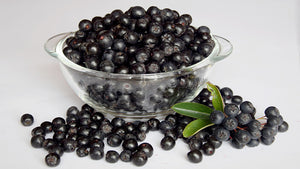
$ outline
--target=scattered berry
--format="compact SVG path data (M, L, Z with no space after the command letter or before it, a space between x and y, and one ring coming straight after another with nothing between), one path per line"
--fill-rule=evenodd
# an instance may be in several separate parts
M21 117L21 123L25 126L31 126L33 124L34 120L33 116L30 114L23 114Z

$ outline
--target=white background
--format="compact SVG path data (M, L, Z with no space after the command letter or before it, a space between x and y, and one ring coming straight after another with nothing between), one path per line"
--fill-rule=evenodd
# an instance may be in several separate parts
M210 77L210 81L222 87L227 86L232 88L235 94L243 96L245 100L249 100L256 106L258 116L263 114L264 109L271 105L277 106L290 126L288 133L278 134L274 143L270 146L259 145L255 148L234 149L226 142L212 157L204 156L203 161L198 164L191 163L185 158L189 148L180 140L175 148L169 151L162 151L158 143L163 136L157 132L147 135L147 141L151 143L155 150L153 156L143 168L160 168L164 169L187 168L222 168L227 169L245 168L286 168L293 169L299 167L300 111L300 75L299 71L300 63L299 59L300 19L300 2L295 0L262 0L242 1L238 0L218 1L214 0L206 1L194 0L146 1L125 0L117 1L90 0L80 1L63 1L59 0L43 1L39 0L33 1L1 0L0 5L0 59L0 118L0 168L28 168L33 169L48 168L43 161L47 151L32 148L29 143L31 129L45 120L51 120L55 117L60 116L64 117L66 109L71 105L82 106L82 102L71 90L60 72L57 60L47 55L43 48L44 42L52 36L59 33L77 30L77 23L84 18L90 19L97 15L102 16L117 8L127 10L130 6L141 5L146 8L153 5L163 8L176 9L180 14L189 13L193 18L193 26L207 25L214 34L222 36L230 40L234 47L234 52L226 59L216 64L215 68ZM116 164L109 164L103 160L93 161L89 157L79 158L73 153L65 153L60 164L57 168L138 168L129 163L125 163L120 161ZM32 127L24 127L19 123L22 113L30 113L34 115L36 121Z

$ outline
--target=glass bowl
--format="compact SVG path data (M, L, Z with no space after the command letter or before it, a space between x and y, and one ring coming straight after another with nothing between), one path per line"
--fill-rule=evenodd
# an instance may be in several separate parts
M62 73L68 83L74 91L83 101L99 111L110 115L130 119L148 119L153 117L160 118L171 112L170 107L176 103L192 101L205 86L208 79L208 75L214 64L230 55L232 51L232 44L227 40L216 35L212 35L215 45L214 49L208 57L197 63L188 67L169 72L148 74L122 74L110 73L89 69L78 65L69 60L63 53L63 49L65 46L65 40L74 34L73 32L67 32L51 37L45 44L45 50L52 56L58 59Z

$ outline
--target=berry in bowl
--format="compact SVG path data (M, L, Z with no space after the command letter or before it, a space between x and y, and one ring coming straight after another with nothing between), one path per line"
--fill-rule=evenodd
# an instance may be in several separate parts
M170 107L176 103L191 101L196 97L206 84L209 72L216 62L225 58L232 53L232 45L228 40L212 34L207 26L195 27L191 25L192 17L187 14L180 15L177 11L168 8L162 9L152 6L146 10L138 5L124 12L120 10L115 10L103 17L96 16L91 20L83 19L78 23L79 31L65 33L54 36L46 42L45 49L48 53L58 59L63 73L68 83L74 91L83 101L99 111L115 116L132 119L147 119L153 117L161 117L171 112Z

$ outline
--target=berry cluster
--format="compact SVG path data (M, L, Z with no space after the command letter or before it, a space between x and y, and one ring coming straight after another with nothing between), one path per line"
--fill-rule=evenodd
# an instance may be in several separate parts
M103 158L110 163L116 163L119 159L125 162L129 162L132 161L135 165L140 166L144 165L153 153L153 148L150 144L145 142L139 144L139 142L144 141L146 137L146 133L157 128L150 127L147 122L135 121L137 122L126 122L124 119L116 117L111 120L105 118L102 113L94 111L94 109L85 103L80 110L74 106L70 107L67 111L65 119L61 117L57 117L52 120L52 122L48 121L43 122L39 126L32 129L31 145L35 148L43 148L48 151L48 155L45 157L45 161L48 166L56 166L60 163L60 159L64 152L75 152L80 157L84 157L89 155L92 160L99 160ZM123 151L119 153L114 150L109 150L104 154L105 141L110 147L115 147L122 146ZM29 120L23 115L21 119L22 125ZM49 133L53 133L52 137L47 137Z
M166 72L189 66L199 62L210 54L215 44L211 37L209 28L205 26L197 28L190 25L192 22L192 17L188 14L179 15L177 11L168 8L162 9L152 6L146 10L139 6L135 6L124 12L118 9L102 17L97 16L90 20L85 19L80 21L78 26L79 30L75 32L74 36L70 37L66 40L66 46L63 50L64 55L75 63L90 69L113 73L130 74L140 74Z
M148 85L152 85L151 92L143 90L140 86L140 84L136 84L127 82L123 82L115 83L111 81L107 81L100 84L96 84L94 83L87 86L85 90L91 102L106 108L120 112L124 113L128 112L129 116L131 112L135 112L140 115L146 115L152 112L159 112L164 110L168 110L171 106L187 97L192 96L197 89L199 82L199 78L192 75L183 76L168 78L163 79L161 83L150 84Z
M153 148L151 144L144 142L146 135L149 131L159 131L164 135L160 143L162 150L170 150L174 148L178 139L182 139L188 146L190 150L187 154L187 158L194 163L198 163L202 161L203 155L210 156L214 154L216 149L220 147L223 141L229 141L236 148L242 148L246 145L250 147L256 146L261 142L266 145L271 145L277 132L284 132L288 130L288 123L284 121L277 108L270 106L265 111L265 117L257 119L254 118L256 111L250 101L243 101L242 96L234 95L230 88L225 87L220 90L223 98L226 104L223 112L217 111L213 111L210 116L211 120L215 125L204 129L189 138L185 138L182 133L187 124L196 119L190 117L184 116L177 113L168 115L161 121L155 118L143 121L126 122L123 118L116 117L111 120L107 119L102 113L96 111L85 103L80 110L74 106L68 108L66 115L66 119L59 117L53 119L52 122L48 121L43 122L32 130L31 145L36 148L43 148L48 151L45 161L48 166L57 166L60 162L60 158L64 152L75 152L80 157L90 156L92 160L99 160L105 157L105 160L110 163L114 163L120 160L126 162L131 162L137 166L143 166L153 154ZM205 87L193 101L212 107L210 92ZM21 123L25 126L30 126L34 120L31 114L24 114L21 118ZM122 146L123 150L119 153L114 150L109 150L104 154L104 147L106 144L111 147L115 147ZM49 133L53 133L53 137L45 137ZM260 121L265 120L265 122Z
M210 114L210 118L211 122L215 124L212 128L213 132L212 134L217 140L222 141L230 141L233 146L237 148L242 148L246 145L250 147L256 146L261 142L266 145L272 144L275 139L275 135L279 132L285 132L288 128L288 124L284 121L277 108L273 106L268 107L265 111L265 116L260 118L255 118L256 109L251 102L247 101L243 101L242 97L237 95L233 95L232 89L225 87L220 90L223 99L225 103L224 112L219 111L215 110ZM200 102L212 107L212 104L210 100L210 93L208 90L204 89L199 95L197 99L202 101Z

